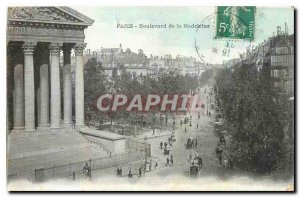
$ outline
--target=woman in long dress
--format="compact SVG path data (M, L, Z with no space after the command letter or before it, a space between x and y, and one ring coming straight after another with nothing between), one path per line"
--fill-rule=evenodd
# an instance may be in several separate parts
M229 31L231 34L231 36L234 36L242 34L244 36L246 33L247 27L245 26L243 21L242 21L240 16L242 11L249 12L250 12L250 10L242 6L228 6L224 11L224 15L229 15L230 19L230 24Z

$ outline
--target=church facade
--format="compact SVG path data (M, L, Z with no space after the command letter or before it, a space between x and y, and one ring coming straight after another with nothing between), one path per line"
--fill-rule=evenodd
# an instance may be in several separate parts
M7 30L7 118L8 132L33 132L40 128L58 129L65 125L70 125L72 122L72 114L75 115L75 124L79 126L84 124L84 87L83 68L84 62L83 55L83 51L86 45L84 42L85 37L84 33L84 29L93 24L93 20L68 7L8 7ZM76 69L75 80L75 113L72 110L72 93L71 70L70 62L72 49L75 53ZM63 62L61 65L60 58L63 54Z

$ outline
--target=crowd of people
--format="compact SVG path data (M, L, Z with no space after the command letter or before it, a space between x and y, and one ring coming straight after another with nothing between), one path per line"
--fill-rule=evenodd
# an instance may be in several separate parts
M146 161L145 163L139 164L140 165L137 170L138 171L133 172L132 168L130 167L129 166L127 177L129 178L133 178L134 175L137 175L137 177L142 177L142 174L146 174L144 173L149 172L153 170L152 166L154 163L154 169L155 171L158 167L158 163L157 161L153 162L152 160L149 162ZM123 170L121 166L118 166L117 170L116 171L116 175L120 177L123 177ZM148 171L147 169L148 167Z

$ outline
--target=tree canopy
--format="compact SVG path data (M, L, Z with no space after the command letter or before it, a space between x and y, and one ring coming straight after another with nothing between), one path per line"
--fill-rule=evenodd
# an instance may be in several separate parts
M232 71L231 69L223 69L218 72L216 79L217 94L216 99L223 113L222 115L225 121L224 129L227 130L230 140L226 147L229 156L239 168L257 172L269 172L278 169L284 161L284 156L283 129L283 125L280 116L281 112L276 105L273 98L274 95L270 86L268 75L267 71L257 72L254 65L250 64L243 64Z

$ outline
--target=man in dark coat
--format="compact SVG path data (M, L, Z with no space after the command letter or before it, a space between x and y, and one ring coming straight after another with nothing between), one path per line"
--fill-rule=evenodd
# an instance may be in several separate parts
M169 164L170 161L168 156L166 159L166 166L170 166L170 162Z
M173 167L174 163L173 154L172 156L171 154L170 161L170 162Z

